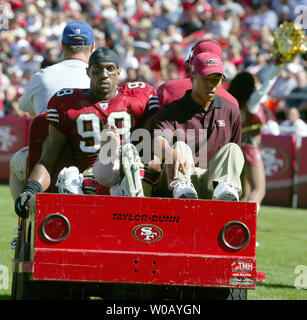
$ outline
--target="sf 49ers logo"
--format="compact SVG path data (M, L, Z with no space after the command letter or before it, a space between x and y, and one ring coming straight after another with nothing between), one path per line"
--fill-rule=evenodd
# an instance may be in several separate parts
M144 224L137 226L132 230L133 235L137 240L145 242L154 242L161 239L163 234L162 230L156 226L147 224Z
M18 126L12 125L14 124L2 125L0 123L0 152L1 162L4 162L10 159L13 153L15 152L21 147L22 143L22 135Z
M262 149L262 155L265 168L265 173L267 177L273 178L277 178L284 175L288 170L290 165L290 161L289 156L283 149L283 148L277 146L265 145Z

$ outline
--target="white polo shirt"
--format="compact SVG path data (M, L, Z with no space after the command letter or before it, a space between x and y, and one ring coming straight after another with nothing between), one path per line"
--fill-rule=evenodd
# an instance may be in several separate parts
M47 106L50 99L56 92L63 88L90 88L90 79L86 73L86 69L88 64L80 60L74 59L68 59L41 70L33 75L29 84L19 102L19 106L23 111L36 114L37 115L46 112Z

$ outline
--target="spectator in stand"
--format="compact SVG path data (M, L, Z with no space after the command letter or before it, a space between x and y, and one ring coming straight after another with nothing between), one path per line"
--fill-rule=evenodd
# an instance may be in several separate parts
M26 113L21 110L18 105L18 93L16 87L12 85L10 85L6 88L4 98L4 106L5 114L8 114L22 116L26 115Z
M230 43L229 56L228 61L232 63L236 66L237 70L239 71L243 69L243 65L244 59L242 55L242 46L240 42L239 41L235 41Z
M223 56L222 54L224 66L224 73L225 77L224 79L224 83L229 83L236 75L238 71L236 66L230 61L228 59L227 52L225 51L223 51Z
M19 69L17 65L13 65L15 66L10 67L7 69L7 73L9 77L9 83L15 87L19 96L23 94L24 92L24 88L22 87L23 71L20 69Z
M117 13L113 11L103 11L101 16L102 18L101 22L103 26L102 32L103 31L105 35L105 37L106 45L117 53L121 55L122 49L120 33L119 29L116 28L114 21L115 18Z
M197 31L202 30L204 26L204 22L200 19L198 14L197 11L197 7L193 5L192 5L184 11L178 22L178 26L182 29L183 33L183 36L186 37Z
M291 92L294 89L298 86L298 82L296 77L297 73L301 71L303 67L299 64L295 62L290 62L285 66L280 75L275 85L272 90L271 95L272 96L278 99L283 99L287 97Z
M127 69L127 73L126 82L134 82L138 80L137 75L137 70L131 67L128 67Z
M253 10L244 20L243 25L248 28L259 31L260 30L262 26L266 25L268 26L270 30L274 30L277 28L278 24L278 17L275 11L271 9L269 5L267 3L263 3L259 2L258 4L254 5L253 6Z
M168 5L167 2L163 2L162 5L158 3L155 3L153 6L152 10L154 13L155 18L152 21L152 25L153 29L156 29L166 31L168 27L172 22L170 16L170 10Z
M180 77L184 77L186 72L185 71L185 61L182 55L182 47L176 42L174 42L170 44L170 48L166 55L167 64L172 64L176 65Z
M261 72L265 70L266 63L268 59L268 54L264 52L258 52L258 53L256 56L256 61L252 64L245 68L245 71L247 71L253 74L263 73ZM260 74L259 75L261 78Z
M280 125L280 131L283 132L290 133L294 133L298 135L298 136L305 137L307 136L307 125L300 117L300 113L298 109L294 107L290 107L287 113L287 120L283 121Z
M76 87L85 88L89 88L90 80L86 72L89 57L95 46L94 35L93 31L90 25L82 21L71 21L65 28L63 32L62 39L64 61L44 69L37 73L33 76L26 91L20 100L19 106L23 111L35 116L46 112L47 106L50 99L57 91L63 88L72 88ZM26 161L28 153L28 147L24 147L14 154L10 161L10 178L9 183L11 192L14 200L23 188L26 180Z
M260 51L268 52L268 53L273 51L273 44L274 40L273 36L273 32L267 25L263 25L260 29L260 33L259 31L260 36L259 40L257 41L258 47L262 50Z
M229 10L232 16L235 16L239 18L243 18L245 14L245 11L243 7L239 2L231 0L220 0L222 1L217 1L221 3L222 4L218 5L218 9L225 12L225 11Z
M0 117L2 117L4 116L6 112L5 111L5 91L7 87L8 87L10 82L9 81L8 77L2 72L3 68L2 66L2 62L0 61L1 62L0 65Z
M245 49L247 49L246 56L245 54L243 65L244 69L245 69L256 64L257 62L258 55L259 53L259 49L258 45L252 43Z
M153 72L155 79L156 82L160 76L161 72L161 62L162 58L159 51L160 47L160 42L157 40L153 40L151 43L151 49L144 55L139 58L141 64L147 64Z
M182 42L183 38L179 28L177 28L177 26L173 24L170 24L167 29L165 33L166 41L169 43L175 42L179 43Z
M300 111L301 106L305 103L307 102L307 74L305 70L301 70L303 71L299 71L296 75L296 79L298 84L298 86L291 91L289 95L286 99L286 106L291 106L298 108Z
M279 125L274 116L272 112L268 109L264 107L263 106L263 110L266 117L266 126L262 127L261 129L261 133L267 133L272 134L278 136L280 133Z
M46 52L44 59L41 64L41 69L43 69L49 66L51 66L59 62L58 55L58 51L56 47L51 47L47 49Z
M141 63L137 71L137 79L138 81L147 83L154 87L156 86L156 83L154 73L151 69L147 64L143 64Z
M179 71L177 65L171 63L167 65L166 69L166 73L165 77L166 77L165 81L171 80L175 80L181 77L179 73Z
M239 25L239 21L238 21L236 16L233 16L229 10L224 11L226 12L218 12L214 15L212 20L211 23L209 31L215 38L220 39L218 38L226 39L228 38L231 32L237 32Z

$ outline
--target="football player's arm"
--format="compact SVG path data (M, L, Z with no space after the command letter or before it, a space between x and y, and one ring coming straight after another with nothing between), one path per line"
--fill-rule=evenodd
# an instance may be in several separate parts
M145 107L142 115L137 121L135 127L135 129L142 128L146 129L150 131L152 120L151 120L153 116L157 113L160 107L160 106L157 95L153 88L150 96L149 97Z
M41 156L39 160L33 169L30 175L29 180L36 180L41 184L43 191L46 191L50 185L51 179L51 175L58 159L61 151L67 139L66 135L56 128L53 125L49 124L48 131L48 135L44 143Z
M15 211L17 215L23 218L27 218L28 214L27 206L30 199L37 193L42 192L47 190L50 184L51 180L51 174L61 151L67 138L68 137L49 123L49 134L44 143L41 157L33 169L27 182L22 192L17 198L15 202Z

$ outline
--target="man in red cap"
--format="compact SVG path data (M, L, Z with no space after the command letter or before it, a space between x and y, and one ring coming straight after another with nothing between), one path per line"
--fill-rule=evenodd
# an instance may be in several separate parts
M209 52L204 52L194 56L191 65L191 73L190 80L193 88L186 91L183 97L161 108L154 120L154 153L163 163L159 181L153 190L157 196L180 198L194 198L224 200L238 200L241 193L240 175L244 164L244 158L240 147L241 141L241 120L239 108L228 99L218 94L224 75L223 64L220 56Z
M186 61L187 77L179 79L167 81L160 86L157 90L158 97L159 101L161 107L169 103L182 97L185 91L192 88L192 84L190 78L190 70L191 64L193 57L203 52L209 52L217 55L222 59L222 49L218 42L214 40L206 38L197 42L191 50L190 56ZM238 107L238 103L236 99L221 86L219 87L218 95L227 99Z

